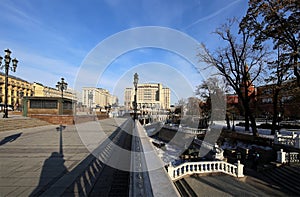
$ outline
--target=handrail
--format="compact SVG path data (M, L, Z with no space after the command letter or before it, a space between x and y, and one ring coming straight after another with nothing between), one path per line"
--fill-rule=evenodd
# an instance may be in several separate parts
M197 174L212 173L219 173L219 172L240 178L240 177L244 177L243 172L243 166L245 166L239 162L235 164L231 164L224 161L205 161L203 162L187 162L175 167L173 167L171 163L168 167L168 173L172 180L174 181L179 179L187 175Z
M147 166L144 155L143 150L142 144L140 138L139 132L138 131L137 124L135 121L134 125L132 137L131 152L131 168L130 183L129 196L153 196L151 185L149 177L147 170Z
M132 133L133 137L132 139L131 166L130 187L129 192L129 196L160 196L163 194L166 196L180 196L174 185L172 181L168 175L165 168L164 169L164 164L156 154L156 151L153 145L150 141L145 130L141 124L136 120L135 125Z

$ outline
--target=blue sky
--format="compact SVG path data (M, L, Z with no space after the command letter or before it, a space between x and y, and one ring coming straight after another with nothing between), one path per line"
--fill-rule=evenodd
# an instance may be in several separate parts
M16 57L19 61L17 72L13 74L30 82L39 82L45 85L53 87L63 76L70 86L79 90L83 86L95 86L107 89L113 94L118 96L122 105L124 87L132 87L133 73L138 72L141 83L150 82L156 83L160 82L172 89L171 103L175 103L179 99L193 95L194 88L212 73L205 71L197 72L195 67L205 67L205 65L200 65L197 60L198 43L204 42L211 49L218 46L219 40L212 32L228 18L235 17L240 18L245 14L247 7L247 1L243 0L119 0L25 0L2 0L0 6L1 13L0 22L0 55L4 56L4 49L9 48L12 52L12 57ZM191 45L185 45L186 41L191 41ZM139 30L147 30L146 34Z

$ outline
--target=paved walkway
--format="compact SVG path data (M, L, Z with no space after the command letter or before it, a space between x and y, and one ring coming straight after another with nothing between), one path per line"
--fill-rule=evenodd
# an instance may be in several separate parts
M76 130L76 126L67 126L62 133L62 139L60 142L60 132L56 130L57 125L51 125L40 127L2 132L0 134L0 196L34 196L42 194L46 190L60 181L61 178L70 172L73 172L67 184L72 184L71 178L75 179L76 173L75 169L79 169L78 164L83 165L82 161L91 162L92 158L89 161L90 153L82 142ZM118 127L120 122L125 121L125 119L119 119L118 123L112 119L108 119L104 120L101 120L101 125L106 134L109 135ZM64 156L60 156L62 152Z

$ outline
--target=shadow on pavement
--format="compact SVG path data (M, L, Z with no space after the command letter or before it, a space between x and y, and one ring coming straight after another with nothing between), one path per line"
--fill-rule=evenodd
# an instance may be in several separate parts
M13 142L14 141L22 135L22 133L19 133L5 137L3 140L0 141L0 146L1 146L9 142Z
M64 163L65 162L63 154L63 139L62 132L66 127L62 125L61 125L55 129L59 132L59 152L52 152L52 153L49 158L47 158L44 162L41 172L39 183L38 185L30 195L31 196L39 196L64 175L68 173L68 171Z
M107 159L108 159L109 155L105 158L99 159L101 153L105 152L104 150L106 146L110 143L114 143L113 141L117 134L122 131L124 132L122 128L126 124L126 120L121 126L115 128L118 128L105 140L89 155L81 162L69 173L71 177L76 176L75 180L64 192L61 196L91 196L91 193L94 188L97 181L105 169L107 170L113 168L102 162ZM110 181L111 177L100 177L106 180L104 180L105 183L100 186L105 188L110 187ZM98 190L102 188L97 188Z
M38 186L34 189L34 191L29 195L32 196L39 196L45 191L60 178L65 174L69 172L68 171L64 164L65 161L62 155L57 152L53 152L50 157L45 160L42 169Z
M79 171L83 170L79 168L84 167L84 169L71 185L65 190L62 196L88 196L100 174L103 168L103 164L100 160L96 159L94 155L90 154L86 159L79 164L76 168L72 170L71 174L77 172L75 171ZM86 161L90 165L86 166L85 166ZM91 162L88 160L92 160Z
M63 156L62 143L62 137L61 132L63 128L58 126L57 131L60 131L59 148L59 152L53 152L49 158L45 160L41 174L39 184L35 189L30 195L31 196L88 196L93 188L95 183L99 177L105 165L105 164L94 156L102 153L104 146L109 143L113 143L112 141L118 132L122 128L118 127L98 148L94 152L90 154L75 167L69 171L64 164L65 161Z

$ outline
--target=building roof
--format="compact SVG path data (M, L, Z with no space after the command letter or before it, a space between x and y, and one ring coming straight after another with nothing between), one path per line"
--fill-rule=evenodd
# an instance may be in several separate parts
M31 83L25 80L18 77L12 75L8 75L8 77L14 79L28 83L30 83L31 85ZM5 76L5 73L1 72L0 71L0 75Z

